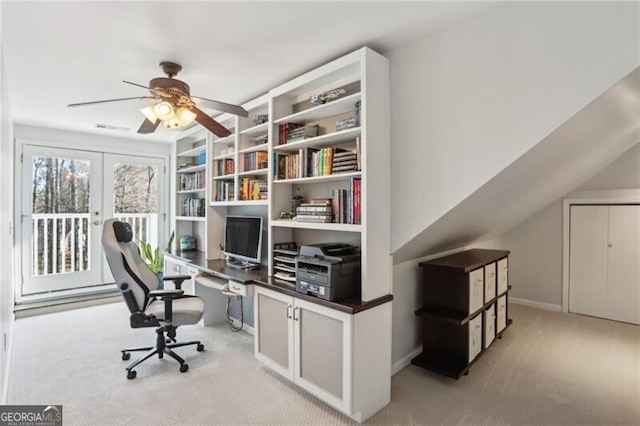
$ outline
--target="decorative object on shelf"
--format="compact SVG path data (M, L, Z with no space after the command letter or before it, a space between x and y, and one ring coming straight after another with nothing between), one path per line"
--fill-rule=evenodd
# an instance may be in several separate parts
M357 121L355 116L346 119L338 120L336 123L336 131L339 131L357 127Z
M263 124L267 122L268 120L268 114L254 114L252 121L253 125L255 126Z
M303 203L304 199L304 198L300 193L300 187L296 188L296 195L292 197L292 205L291 214L295 214L297 208Z
M327 101L335 99L342 95L346 94L346 90L342 88L337 89L325 92L319 94L315 94L311 95L310 103L316 105L321 105L326 103Z
M142 134L153 133L161 122L167 129L172 129L186 126L195 121L219 137L228 136L231 132L206 113L197 107L196 103L215 110L245 117L249 116L248 112L240 106L212 100L191 95L189 85L182 81L174 78L182 69L181 65L171 62L161 62L159 65L167 77L153 78L147 86L122 80L125 83L148 89L152 96L142 96L69 104L68 107L84 106L86 105L136 99L157 101L154 105L143 108L141 111L146 118L138 130Z
M189 251L196 250L196 240L193 236L186 235L180 238L180 250L183 251Z

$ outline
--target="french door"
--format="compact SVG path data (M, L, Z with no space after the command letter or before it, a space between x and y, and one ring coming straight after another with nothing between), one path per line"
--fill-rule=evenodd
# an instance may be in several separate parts
M132 224L135 240L144 240L156 246L164 239L164 214L166 210L164 164L163 158L142 157L24 144L22 152L22 199L21 206L22 240L22 277L18 298L66 290L96 288L111 284L113 280L101 248L102 224L106 218L116 217Z

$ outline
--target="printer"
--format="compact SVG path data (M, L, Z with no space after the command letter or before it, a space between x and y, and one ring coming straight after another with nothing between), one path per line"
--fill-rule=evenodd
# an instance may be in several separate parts
M321 299L333 301L359 295L361 277L360 273L361 263L359 248L348 244L340 243L322 243L324 244L301 245L296 261L296 291L315 296Z

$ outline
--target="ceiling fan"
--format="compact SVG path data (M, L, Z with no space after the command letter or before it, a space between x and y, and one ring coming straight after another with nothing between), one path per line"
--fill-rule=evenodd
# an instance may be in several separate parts
M137 99L142 100L153 100L158 102L153 105L142 109L145 119L137 132L142 134L153 133L161 122L168 128L176 128L188 125L195 121L219 137L226 137L232 133L197 106L202 106L244 117L248 117L248 112L240 106L190 95L190 86L183 81L173 78L183 69L179 64L171 62L161 62L159 65L167 77L152 78L147 86L123 80L124 83L148 89L152 96L142 96L69 104L68 107L75 107L103 103Z

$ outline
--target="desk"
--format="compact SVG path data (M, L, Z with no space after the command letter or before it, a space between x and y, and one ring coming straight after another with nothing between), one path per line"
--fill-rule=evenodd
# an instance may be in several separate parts
M259 281L265 281L267 277L266 267L254 270L245 270L228 267L225 260L217 259L206 259L204 252L194 251L177 252L176 254L167 252L166 256L186 264L189 268L200 272L193 277L193 293L205 300L205 310L201 324L205 326L227 321L226 308L228 297L221 292L229 281L240 284L243 288L235 292L247 296L252 296L251 285Z

